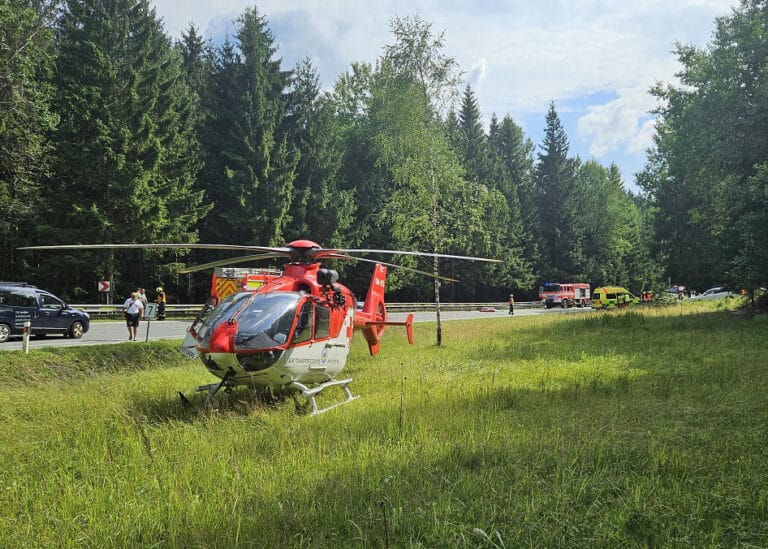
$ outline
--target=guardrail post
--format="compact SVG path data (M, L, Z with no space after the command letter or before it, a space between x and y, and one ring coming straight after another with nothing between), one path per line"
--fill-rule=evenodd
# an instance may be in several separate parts
M29 351L29 343L31 328L31 322L29 321L24 322L23 330L22 349L26 355Z

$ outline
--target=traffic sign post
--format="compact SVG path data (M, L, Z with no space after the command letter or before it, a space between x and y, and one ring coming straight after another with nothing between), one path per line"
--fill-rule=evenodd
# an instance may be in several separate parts
M111 280L99 280L98 285L98 291L102 293L106 293L106 301L107 305L111 305Z
M144 306L144 317L147 321L147 327L146 331L145 342L148 342L149 333L151 321L156 318L158 307L158 303L146 303Z

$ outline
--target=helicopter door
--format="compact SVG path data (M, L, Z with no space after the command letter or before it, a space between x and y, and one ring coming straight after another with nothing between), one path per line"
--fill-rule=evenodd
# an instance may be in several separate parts
M306 301L303 305L299 314L295 330L294 329L293 344L306 342L311 340L314 322L314 308L313 303Z
M317 304L315 311L315 332L314 336L315 340L325 339L329 337L330 333L330 311L327 307Z

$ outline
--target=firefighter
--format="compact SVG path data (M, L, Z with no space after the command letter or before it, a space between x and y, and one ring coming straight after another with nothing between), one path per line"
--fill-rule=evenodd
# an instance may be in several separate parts
M166 312L165 313L166 305L166 294L161 286L156 288L158 294L156 300L158 307L157 320L165 320Z
M509 314L512 315L514 314L514 299L513 294L510 294L509 299Z

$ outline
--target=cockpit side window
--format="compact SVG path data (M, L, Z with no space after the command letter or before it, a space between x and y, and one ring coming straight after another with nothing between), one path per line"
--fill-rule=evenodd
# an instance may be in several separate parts
M314 307L312 302L306 301L303 305L298 318L293 338L293 343L298 343L308 341L312 338L312 332L314 321Z
M318 339L329 337L330 319L330 311L328 308L321 305L316 305L315 312L316 315L315 320L315 338Z

